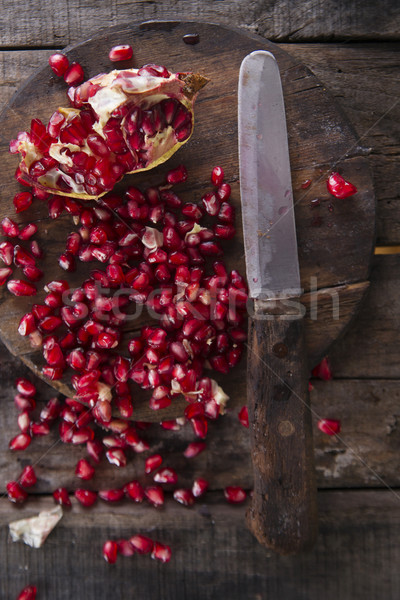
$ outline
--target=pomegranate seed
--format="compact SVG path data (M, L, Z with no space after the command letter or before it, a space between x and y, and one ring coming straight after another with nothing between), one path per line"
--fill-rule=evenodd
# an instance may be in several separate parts
M95 470L91 464L85 459L80 459L77 464L75 470L75 475L79 478L83 480L88 480L92 479L95 473Z
M39 436L44 436L49 434L50 433L50 429L48 424L44 422L40 423L31 423L30 432L32 437Z
M66 488L61 487L56 489L53 493L53 497L56 504L59 504L66 507L70 507L71 505L71 501L68 492Z
M141 485L138 481L135 480L130 482L124 486L124 491L127 497L128 497L136 502L141 502L144 498L144 491Z
M122 500L124 496L124 490L122 489L110 489L106 490L99 490L98 494L101 499L107 502L118 502Z
M17 237L19 234L19 226L14 221L7 217L5 217L1 223L2 228L3 230L3 234L8 237Z
M208 481L202 478L198 478L194 480L192 487L192 493L195 498L202 496L207 490L209 486L209 485Z
M62 406L60 400L56 397L52 397L46 404L42 409L40 413L40 419L46 423L50 423L56 419L59 415Z
M317 424L319 430L328 435L335 435L339 433L340 433L341 428L341 424L340 420L328 419L320 419Z
M131 556L135 554L135 550L129 540L123 539L121 539L117 541L118 553L122 555L123 556Z
M17 600L35 600L36 598L37 591L37 587L32 585L28 585L30 586L25 587L20 593L17 598Z
M17 406L18 410L23 411L32 411L36 407L36 403L34 399L35 398L23 396L19 394L17 394L14 398L15 405Z
M28 380L24 378L18 378L15 383L16 383L16 387L19 393L25 396L30 397L34 396L36 393L36 389L35 385Z
M224 495L226 499L228 502L233 504L240 503L244 502L246 498L246 493L244 489L238 486L229 486L224 489Z
M218 187L219 186L223 183L224 176L224 172L222 168L223 167L217 166L213 168L211 175L211 181L214 185Z
M128 540L136 552L140 554L148 554L153 551L154 543L151 539L143 535L138 534L133 536Z
M20 192L15 195L13 199L13 203L17 213L21 212L27 209L32 204L33 198L32 194L29 192Z
M312 181L311 179L306 179L301 185L300 187L303 189L306 189L311 185Z
M74 493L75 496L82 506L86 507L90 507L96 502L97 498L97 493L93 491L89 490L81 489L77 489Z
M159 470L154 476L154 481L158 483L167 483L174 484L177 482L178 478L177 474L175 470L171 468L166 467L164 468Z
M194 503L194 497L192 491L188 489L176 489L175 491L174 489L173 497L176 501L185 506L192 506Z
M326 356L312 371L313 376L326 381L331 380L333 376L329 360Z
M68 58L64 55L60 53L56 53L49 57L49 64L54 73L59 77L62 77L65 73L69 66L69 62Z
M220 210L221 202L217 195L213 193L206 193L201 199L205 209L208 214L212 216L216 216Z
M227 224L217 224L214 228L214 232L215 236L220 238L223 239L231 239L235 236L236 231L233 225Z
M153 506L158 507L164 504L164 494L163 489L159 486L151 486L145 488L144 493L147 499ZM132 538L130 541L132 542Z
M118 550L118 546L116 542L111 540L109 540L104 543L103 548L103 556L106 561L107 562L111 564L115 563L117 559Z
M206 446L207 445L203 442L199 441L197 442L193 442L189 443L183 454L187 458L192 458L196 456L205 450Z
M0 259L8 266L12 265L14 254L14 247L12 243L7 241L5 241L0 244Z
M8 498L11 502L18 503L23 503L27 499L28 495L26 491L22 489L18 482L12 481L7 483L6 487Z
M151 558L158 560L159 560L164 563L170 561L171 557L171 548L168 546L160 543L156 541L154 544L153 550L151 556Z
M217 195L220 201L222 202L226 201L230 198L231 192L231 186L227 183L222 183L219 187L217 191Z
M18 417L17 420L18 427L20 428L21 432L25 433L29 432L31 423L29 412L25 410L25 411L21 412Z
M35 286L31 283L21 280L9 280L7 283L7 287L10 292L14 295L18 297L19 296L31 296L36 295L37 291Z
M20 433L15 436L9 443L9 448L12 450L25 450L30 444L32 440L32 439L30 435L26 433Z
M79 84L83 81L84 77L83 69L79 63L73 62L67 69L64 73L64 81L70 86Z
M131 59L133 55L133 51L131 45L119 45L111 48L109 55L109 60L113 62L122 61Z
M112 448L108 450L107 449L106 454L107 460L112 464L113 464L118 467L125 467L127 462L125 454L121 448Z
M204 439L205 438L207 434L208 424L206 418L201 416L198 416L191 419L190 420L193 430L196 436Z
M342 199L346 198L353 195L357 193L357 188L351 183L345 180L340 174L336 172L332 172L329 177L327 181L327 188L330 194L331 194L337 198Z
M242 425L247 428L249 427L249 423L248 410L247 406L243 406L239 412L238 415L239 420Z
M30 248L32 255L36 257L36 258L40 258L43 256L43 252L41 248L39 246L37 242L38 241L33 240L31 243Z
M145 473L148 474L152 473L155 470L162 464L162 457L158 453L147 458L145 464Z
M31 487L35 485L37 481L37 478L34 469L31 465L27 465L23 470L19 478L19 481L22 487Z

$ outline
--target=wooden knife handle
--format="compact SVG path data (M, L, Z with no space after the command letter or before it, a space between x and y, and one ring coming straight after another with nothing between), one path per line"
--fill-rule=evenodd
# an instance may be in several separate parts
M247 515L247 524L260 543L280 554L294 554L311 548L317 537L317 510L311 415L309 404L308 382L309 376L304 338L304 319L290 304L301 306L297 302L279 301L255 301L255 310L249 321L248 388L248 403L254 476L254 489L251 507Z

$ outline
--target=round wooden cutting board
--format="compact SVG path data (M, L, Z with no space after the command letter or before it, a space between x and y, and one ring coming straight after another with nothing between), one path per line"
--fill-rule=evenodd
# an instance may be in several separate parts
M237 209L237 235L234 241L225 244L227 265L245 274L241 225L237 137L237 86L240 63L247 54L258 49L266 49L274 54L280 67L286 108L302 285L304 289L303 301L308 310L306 335L310 367L319 361L353 316L368 286L369 267L374 245L375 207L373 188L367 160L349 123L323 86L309 70L277 46L259 37L226 27L194 22L149 22L106 29L83 43L65 50L69 59L80 62L87 78L117 68L139 67L147 63L164 64L169 70L201 72L211 80L200 93L195 108L195 130L191 140L166 163L146 173L128 176L119 186L122 190L129 185L145 186L162 184L167 170L181 163L186 165L189 175L187 182L176 187L176 191L185 200L198 201L203 193L211 189L210 174L213 166L221 165L232 188L232 201ZM32 349L28 340L19 336L17 328L21 316L44 297L43 284L54 279L69 279L72 287L80 285L92 269L102 267L99 263L80 263L75 273L67 274L58 266L57 257L64 250L67 234L75 229L70 214L55 220L49 219L46 203L36 201L27 211L15 215L12 203L13 195L21 189L13 177L17 164L17 157L8 153L8 143L18 132L29 129L31 119L36 116L46 122L58 106L68 106L65 83L46 65L27 81L11 100L0 117L1 155L0 221L6 214L20 223L37 222L39 229L36 238L47 253L39 265L46 274L38 285L39 293L35 298L15 298L3 287L0 293L0 335L9 350L20 357L38 376L44 363L41 352ZM228 375L213 374L231 398L231 406L242 406L246 397L246 358ZM148 408L148 395L136 386L133 390L136 420L159 420L181 415L185 400L175 400L169 408L155 413ZM338 200L329 195L326 188L326 178L333 169L357 186L359 192L351 198ZM121 63L110 63L108 53L112 45L130 43L134 50L134 60ZM73 395L68 371L63 381L50 383L65 395ZM128 324L129 331L136 331L151 318L143 311L140 317ZM190 33L199 34L199 44L184 44L183 36ZM306 179L313 181L307 189L301 188ZM16 268L14 278L23 276Z

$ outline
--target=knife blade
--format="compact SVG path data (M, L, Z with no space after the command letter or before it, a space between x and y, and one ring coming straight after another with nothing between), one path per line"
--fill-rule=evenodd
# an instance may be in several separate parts
M273 55L265 51L255 51L245 57L240 68L238 95L238 127L241 200L247 277L253 306L249 313L249 337L247 383L254 482L252 504L247 516L248 527L263 545L281 554L293 554L309 548L315 543L317 528L316 494L311 421L308 392L308 370L304 339L304 309L299 300L301 288L286 122L282 87L278 65Z

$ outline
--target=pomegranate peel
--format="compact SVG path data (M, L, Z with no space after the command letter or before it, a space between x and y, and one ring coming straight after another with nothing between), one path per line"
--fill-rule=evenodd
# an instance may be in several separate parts
M19 176L22 180L40 190L69 197L92 199L105 195L126 174L150 169L168 160L192 135L194 122L193 107L197 93L209 81L200 74L188 73L172 73L155 65L146 65L140 69L114 70L109 73L95 76L75 89L71 108L60 107L51 117L47 128L37 119L33 119L30 132L20 132L10 145L10 152L20 154Z

